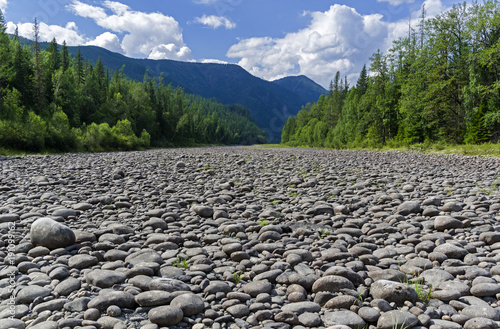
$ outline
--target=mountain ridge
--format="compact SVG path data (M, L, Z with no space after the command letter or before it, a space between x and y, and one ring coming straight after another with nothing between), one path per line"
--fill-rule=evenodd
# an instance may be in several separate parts
M141 59L131 58L97 46L80 46L82 57L87 59L91 64L95 64L100 56L104 66L112 70L122 70L127 77L137 81L143 81L146 71L151 78L158 78L162 77L165 84L170 84L174 87L181 87L188 93L199 95L205 98L215 98L224 104L240 104L248 108L251 115L259 126L267 133L269 143L279 142L281 138L281 130L289 116L296 115L301 108L308 103L317 101L320 95L327 92L324 88L305 76L289 77L273 81L268 81L254 76L237 64L202 63L196 62L184 62L165 59L161 60ZM78 47L67 47L73 57L78 52ZM25 43L32 42L25 38Z

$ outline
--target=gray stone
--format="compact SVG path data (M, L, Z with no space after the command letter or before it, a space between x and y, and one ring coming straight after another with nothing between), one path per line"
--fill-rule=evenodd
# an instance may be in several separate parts
M152 262L160 264L161 264L165 263L161 256L157 251L150 249L144 249L133 253L126 257L125 262L129 263L133 265L137 265L141 263L147 263Z
M196 205L191 208L192 212L193 210L198 216L203 217L210 217L213 215L214 211L213 209L207 206L200 205Z
M397 209L397 213L404 216L408 215L412 213L419 213L422 211L420 206L418 202L412 201L406 201L399 205Z
M88 308L96 308L102 312L106 310L110 305L115 305L122 308L128 308L133 309L136 305L135 300L133 295L127 292L119 291L102 290L99 295L91 300L88 305Z
M156 306L160 306L169 304L174 299L174 295L170 292L158 290L150 290L152 291L147 291L140 293L135 296L135 301L141 306L147 307Z
M340 276L334 275L328 275L330 276L325 276L315 281L312 287L312 291L315 293L322 291L337 292L343 289L353 289L355 288L352 282L345 278Z
M179 280L167 278L157 278L152 280L151 280L149 284L149 289L152 290L160 290L168 292L185 291L191 291L190 287L185 283Z
M178 307L167 305L169 306L162 306L155 308L151 309L148 313L148 317L151 322L156 324L161 327L172 326L177 324L182 321L183 317L183 311Z
M81 312L86 311L91 300L91 298L87 297L84 297L80 298L76 298L75 300L67 302L64 306L64 309L70 312Z
M455 329L459 329L463 328L460 324L450 321L447 320L433 319L428 323L431 325L430 328Z
M68 266L71 268L82 269L86 269L98 264L99 262L98 258L97 257L85 254L78 254L71 257L68 262Z
M301 314L307 312L313 312L311 313L319 312L322 308L317 304L313 302L305 301L304 302L300 302L287 304L282 307L282 311L285 312L291 312L297 314Z
M437 286L442 283L446 281L449 281L454 279L453 275L446 271L438 269L431 269L429 270L423 271L419 277L422 279L428 284L433 286Z
M381 314L379 311L371 307L368 307L364 306L366 307L362 307L358 310L358 314L364 321L372 323L377 322L377 321Z
M204 289L204 293L207 294L215 294L218 292L228 293L232 291L231 287L225 282L219 281L211 281L208 286Z
M483 297L496 296L499 292L500 294L500 285L495 283L480 283L472 286L471 290L470 288L470 293L474 296L479 297Z
M463 222L453 217L449 216L437 216L434 220L434 228L439 231L443 231L449 229L463 228Z
M232 316L236 318L242 318L249 315L250 314L250 310L248 306L242 304L239 304L228 307L226 310Z
M3 329L25 329L25 324L23 321L16 319L0 319L0 328Z
M389 302L393 302L401 306L406 302L404 301L409 301L413 303L417 301L418 295L414 289L405 284L392 281L384 280L380 280L375 282L371 285L370 291L374 299L383 299Z
M68 227L47 217L36 219L31 225L30 232L30 239L32 244L36 246L42 246L51 249L63 248L74 244L76 240L74 232Z
M52 216L59 216L65 218L65 219L69 217L75 217L76 215L76 214L75 210L67 208L62 207L56 209L52 212Z
M409 312L397 310L392 310L394 311L389 311L382 314L379 318L377 322L377 329L396 329L411 328L419 322L417 317Z
M467 316L470 318L486 318L490 319L494 321L499 321L500 319L500 313L498 310L487 305L473 305L464 308L461 311L462 314Z
M494 329L498 328L497 324L493 321L491 319L485 318L481 318L477 317L479 318L474 318L469 320L465 323L463 328L466 329Z
M81 286L81 281L82 280L71 277L70 277L65 280L61 282L54 288L54 292L55 292L62 296L67 296L74 291L77 291Z
M18 292L15 298L16 302L22 304L30 304L35 298L40 297L45 297L51 294L52 290L47 288L35 285L31 285L23 288Z
M320 325L322 321L319 315L315 313L306 312L301 314L298 317L299 322L303 325L307 327L316 327Z
M468 253L468 252L465 248L449 243L445 243L438 246L434 249L434 252L437 252L445 254L448 258L463 259Z
M29 327L31 329L58 329L58 326L57 322L53 321L45 321Z
M392 269L382 269L384 270L381 270L369 271L367 275L375 281L382 280L386 280L398 282L404 282L407 278L406 274L398 270Z
M116 284L125 282L126 278L127 278L125 274L120 272L108 270L94 270L87 274L86 279L87 283L88 283L101 288L107 288L111 287Z
M270 282L266 281L253 281L243 286L243 291L253 297L256 297L258 294L263 293L269 293L273 288L272 284Z
M184 316L191 316L196 315L200 313L204 310L204 303L203 299L199 296L194 294L183 294L176 297L171 301L170 305L172 306L179 307L183 312Z
M360 316L355 313L351 311L338 311L334 312L328 312L322 317L323 323L327 326L332 326L341 325L346 326L352 329L358 329L363 328L366 324L364 320Z

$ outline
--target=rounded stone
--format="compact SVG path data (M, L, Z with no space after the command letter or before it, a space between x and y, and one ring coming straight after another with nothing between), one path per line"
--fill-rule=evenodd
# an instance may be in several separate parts
M479 318L474 318L469 320L465 323L463 328L466 329L494 329L498 328L497 324L493 321L490 319L485 318L481 318L477 317Z
M236 304L238 305L234 305L227 308L226 311L234 317L237 318L242 318L249 315L250 314L250 310L248 306L241 304Z
M449 229L463 228L464 227L463 222L453 217L449 216L436 216L434 220L434 228L439 231L443 231Z
M194 294L183 294L174 298L170 303L170 305L180 308L183 312L184 316L189 316L196 315L204 311L204 303L203 299L199 296Z
M254 282L250 282L243 286L243 291L253 297L255 297L261 293L269 293L273 288L272 284L270 282L266 281L252 281Z
M148 317L151 322L161 327L172 326L176 325L181 322L184 316L181 308L174 306L169 305L153 308L148 313Z
M361 318L367 322L374 323L372 322L377 322L377 321L381 314L379 311L371 307L362 307L358 310L358 314Z
M413 303L417 301L418 295L414 289L405 284L392 281L384 280L380 280L375 282L371 285L370 291L374 299L381 299L385 300L389 302L393 302L401 306L407 301L409 301Z
M353 283L347 279L343 277L334 275L328 275L330 276L325 276L315 281L312 287L312 291L315 293L322 291L334 292L338 292L342 289L355 289Z
M318 312L321 310L321 306L313 302L307 301L303 301L305 302L300 302L287 304L282 307L282 311L285 312L291 312L295 314L301 314L307 312L313 313Z
M42 246L51 249L64 248L74 244L76 240L74 232L68 227L47 217L43 217L36 220L31 224L30 233L30 237L31 243L35 246Z
M500 294L500 286L499 284L491 283L478 283L480 284L476 284L471 287L470 292L473 296L479 297L483 297L496 296L499 292Z
M419 321L417 317L409 312L397 310L392 310L394 311L389 311L382 314L379 318L377 322L377 329L396 329L411 328L416 325Z
M172 293L166 291L156 290L152 290L150 291L146 291L135 295L135 302L141 306L147 307L158 306L162 306L168 304L173 300L174 296Z
M125 282L126 278L127 278L125 274L120 272L108 270L93 270L92 272L88 273L86 279L87 283L88 283L101 288L107 288L111 287L116 284Z
M363 328L367 323L357 314L351 311L336 311L334 312L326 312L322 319L325 325L330 327L340 325L346 326L350 328Z

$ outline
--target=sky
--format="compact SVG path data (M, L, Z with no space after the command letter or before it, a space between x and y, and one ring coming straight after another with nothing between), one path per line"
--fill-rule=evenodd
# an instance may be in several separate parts
M384 52L390 48L392 41L407 34L409 24L416 28L421 9L424 4L428 18L438 15L452 6L458 0L187 0L147 0L143 1L121 0L0 0L0 5L9 33L14 33L17 26L20 36L33 38L33 23L36 18L40 25L40 36L43 41L51 41L54 37L61 45L64 40L69 46L86 45L96 45L133 58L166 59L200 62L214 62L238 64L252 74L270 81L287 76L306 75L326 88L337 72L355 82L364 64L369 65L369 57L379 49Z

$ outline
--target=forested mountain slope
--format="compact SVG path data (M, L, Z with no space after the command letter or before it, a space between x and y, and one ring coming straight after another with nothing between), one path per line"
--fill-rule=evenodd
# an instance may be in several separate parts
M320 97L316 103L307 106L285 124L282 134L282 142L288 145L302 145L344 148L359 146L404 145L416 143L467 143L498 142L500 135L500 7L497 1L484 1L484 3L460 4L432 19L427 19L423 10L418 30L411 30L408 36L395 41L387 54L377 52L372 56L369 71L364 68L356 85L349 89L338 74L332 85L329 95Z
M12 149L34 151L52 150L75 151L126 150L151 146L164 146L206 144L246 144L267 142L265 134L256 124L247 109L240 105L225 105L216 100L208 100L196 95L186 94L182 88L173 87L160 80L145 75L142 82L133 81L117 70L108 70L99 57L94 66L78 52L73 58L65 44L60 48L54 39L44 50L39 42L38 27L35 23L35 40L31 46L21 44L20 39L6 34L3 18L0 14L0 149Z

